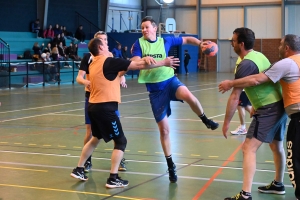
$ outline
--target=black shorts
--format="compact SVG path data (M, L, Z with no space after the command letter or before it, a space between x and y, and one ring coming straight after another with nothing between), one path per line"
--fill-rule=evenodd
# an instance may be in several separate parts
M117 115L118 109L118 103L114 102L112 103L100 103L92 104L94 103L89 103L88 108L88 114L91 121L91 125L92 133L93 136L98 138L99 139L104 139L105 142L109 142L111 140L124 135L118 114Z
M239 104L237 105L244 107L251 106L251 103L248 98L245 92L246 91L242 91L241 95L240 93Z

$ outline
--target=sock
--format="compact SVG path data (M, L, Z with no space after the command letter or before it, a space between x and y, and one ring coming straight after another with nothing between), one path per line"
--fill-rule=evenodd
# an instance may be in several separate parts
M91 163L91 155L87 160L87 161Z
M77 167L78 170L83 171L84 171L84 167Z
M246 193L243 189L241 192L241 194L245 199L249 199L247 198L251 197L251 193L247 192Z
M174 164L172 160L172 155L168 156L164 156L166 157L167 164L169 169L170 168L173 168Z
M246 129L246 125L245 124L241 124L240 126L242 129Z
M113 174L111 172L109 178L116 179L118 176L118 172L117 174Z
M279 187L283 185L283 183L282 182L278 182L274 180L273 183L276 187Z
M206 124L208 120L208 119L205 114L204 112L203 114L199 116L203 123Z

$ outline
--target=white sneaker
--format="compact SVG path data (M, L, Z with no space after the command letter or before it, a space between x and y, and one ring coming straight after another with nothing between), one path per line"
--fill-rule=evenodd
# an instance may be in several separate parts
M240 127L242 126L238 126L236 130L232 131L231 132L232 135L243 135L247 134L247 130L242 128Z

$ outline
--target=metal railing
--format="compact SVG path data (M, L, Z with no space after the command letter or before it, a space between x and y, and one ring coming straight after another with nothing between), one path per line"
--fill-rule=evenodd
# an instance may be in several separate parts
M18 88L39 85L43 86L56 84L59 85L62 83L69 83L73 84L75 83L81 61L75 61L71 60L63 61L57 61L43 62L39 61L33 62L34 61L15 60L17 61L1 62L1 68L0 79L0 88Z
M0 37L0 88L2 84L8 87L10 87L11 86L6 84L9 84L10 82L10 75L9 77L10 71L9 71L4 70L8 68L10 70L10 48L9 44L2 39Z

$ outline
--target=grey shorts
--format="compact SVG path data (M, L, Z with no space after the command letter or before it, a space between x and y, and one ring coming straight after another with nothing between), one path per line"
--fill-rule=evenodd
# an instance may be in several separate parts
M261 108L257 109L256 113L253 117L253 119L248 130L247 135L246 137L250 139L253 137L262 142L266 143L270 143L274 140L281 141L284 139L285 129L286 129L287 115L285 112L283 105L283 101L281 99L281 101L261 107Z

